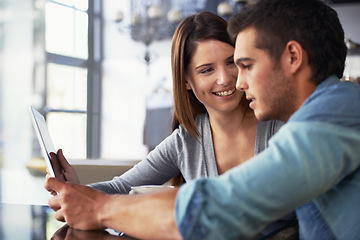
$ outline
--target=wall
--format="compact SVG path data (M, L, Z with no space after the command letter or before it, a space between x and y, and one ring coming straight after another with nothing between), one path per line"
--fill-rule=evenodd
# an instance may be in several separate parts
M119 26L114 21L118 10L124 11L126 20L128 20L131 5L129 0L107 0L103 2L104 10L104 48L103 77L102 82L103 86L102 111L102 147L101 145L102 158L109 159L133 159L138 160L146 156L148 150L143 144L144 124L146 109L146 98L151 95L158 83L164 80L165 84L171 89L171 79L170 52L171 40L156 42L149 47L153 58L148 69L144 61L145 47L143 43L133 41L130 37L129 32L125 27L119 30Z
M344 29L345 37L350 39L354 42L360 44L360 3L352 3L350 4L336 4L331 6L337 11L340 20ZM344 75L345 79L360 82L360 51L357 51L357 54L349 54L346 59Z
M28 0L19 0L17 1L10 0L6 1L2 1L0 12L1 34L0 44L2 45L2 49L0 57L1 79L1 90L0 88L1 100L0 116L2 124L0 131L0 143L3 139L3 167L11 167L24 166L31 154L31 135L33 130L31 124L29 112L29 106L31 103L31 86L33 73L32 24L32 1Z
M360 43L360 3L350 3L348 4L339 4L331 5L337 12L339 16L339 18L343 26L345 33L345 37L351 39L356 42Z

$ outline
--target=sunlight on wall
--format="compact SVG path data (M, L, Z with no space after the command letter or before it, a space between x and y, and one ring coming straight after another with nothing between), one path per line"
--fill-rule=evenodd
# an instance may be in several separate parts
M6 7L2 9L2 13L6 13L7 18L1 18L1 42L2 48L0 57L1 69L1 87L0 91L1 97L1 105L2 131L3 149L3 167L12 167L22 165L28 160L31 154L31 148L30 141L32 132L29 111L29 105L31 101L32 65L32 19L31 10L32 8L31 1L8 1Z
M102 158L136 159L143 158L147 153L147 149L143 144L143 136L146 105L146 97L152 94L161 81L170 92L172 86L171 79L170 52L171 40L157 42L150 46L150 50L154 57L149 69L149 74L147 74L146 63L142 60L146 49L142 43L131 40L129 34L125 33L119 32L114 22L114 17L119 9L125 10L130 8L128 1L123 1L109 0L104 2L105 27L104 46L103 81L102 118Z

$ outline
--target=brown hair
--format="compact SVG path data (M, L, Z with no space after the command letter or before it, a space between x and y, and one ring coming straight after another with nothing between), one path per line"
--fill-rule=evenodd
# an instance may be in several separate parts
M217 15L209 12L202 12L190 16L181 21L175 32L172 40L171 55L171 60L173 84L174 108L172 123L172 130L178 128L179 124L182 124L191 135L195 137L200 136L194 120L197 115L206 112L205 106L196 98L192 90L187 90L186 85L186 76L188 72L188 66L199 42L212 39L227 43L230 45L235 46L227 31L227 23L224 19ZM250 110L245 95L241 101L244 106L244 115Z
M312 79L317 85L334 73L338 78L342 78L347 51L344 41L344 32L336 11L320 0L303 0L299 1L289 0L262 0L253 5L249 5L230 19L229 24L229 33L234 39L242 31L248 28L252 27L256 30L257 38L255 43L257 48L265 50L274 61L275 63L279 62L280 57L283 52L286 45L290 40L294 40L300 43L309 56L309 64L312 69Z

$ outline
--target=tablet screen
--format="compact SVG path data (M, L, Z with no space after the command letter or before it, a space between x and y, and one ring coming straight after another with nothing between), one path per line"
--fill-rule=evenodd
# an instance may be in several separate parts
M45 119L37 110L32 107L30 107L31 117L32 115L33 124L39 143L41 147L43 156L47 165L47 170L53 178L54 177L55 177L50 154L52 152L56 153L56 151L53 145L47 126Z

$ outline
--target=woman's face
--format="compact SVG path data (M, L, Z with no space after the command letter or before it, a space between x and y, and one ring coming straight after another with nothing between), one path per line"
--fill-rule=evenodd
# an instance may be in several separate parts
M233 59L234 51L234 47L226 43L216 40L208 40L201 42L199 42L188 67L187 82L187 89L192 90L197 98L206 108L209 113L216 112L228 113L238 108L244 92L236 90L237 70Z

